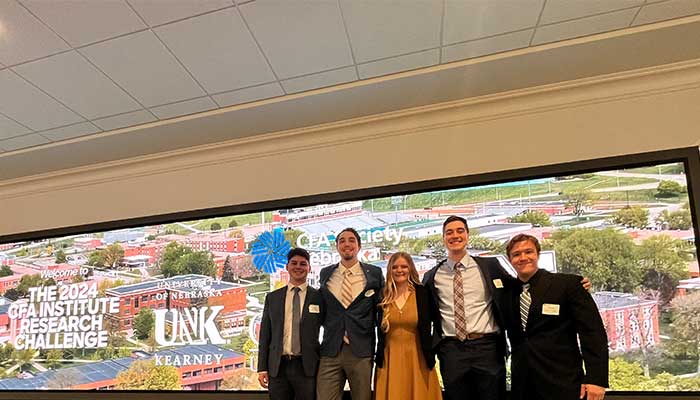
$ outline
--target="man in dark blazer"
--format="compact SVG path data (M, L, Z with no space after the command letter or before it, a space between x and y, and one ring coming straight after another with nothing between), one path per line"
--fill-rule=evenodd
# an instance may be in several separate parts
M266 296L260 332L258 363L258 379L261 386L269 388L270 398L274 400L315 400L316 384L316 376L318 368L320 347L319 340L319 332L324 312L324 305L321 293L307 284L307 276L310 269L310 255L305 249L295 248L288 253L288 262L286 268L289 274L289 284L270 293Z
M340 263L323 268L320 273L320 291L327 308L323 324L324 330L317 386L317 397L323 400L341 400L346 380L348 380L353 400L371 400L372 359L375 349L375 335L377 306L380 302L384 279L380 268L359 262L357 256L361 247L360 235L352 228L346 228L336 235L336 248L341 258Z
M608 355L607 336L597 307L591 296L580 284L580 276L565 274L553 274L538 267L540 245L535 237L521 234L513 237L507 246L507 254L522 284L505 297L506 325L512 349L511 367L513 400L546 400L550 399L573 400L585 397L589 400L602 400L608 383Z
M459 399L500 400L505 398L505 387L506 371L505 366L506 348L503 311L498 306L509 287L517 283L516 279L507 273L495 258L471 257L467 252L469 232L466 219L458 216L450 216L443 224L443 240L448 252L448 257L424 275L423 284L428 290L434 317L433 346L440 362L440 370L443 382L445 400Z

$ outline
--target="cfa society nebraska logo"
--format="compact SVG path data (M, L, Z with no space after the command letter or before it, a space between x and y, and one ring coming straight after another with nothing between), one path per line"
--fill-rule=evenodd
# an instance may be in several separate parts
M274 273L277 269L284 268L287 262L287 255L291 248L290 242L285 239L281 229L275 229L272 233L268 232L263 232L252 245L251 253L253 256L253 265L259 270L269 274Z

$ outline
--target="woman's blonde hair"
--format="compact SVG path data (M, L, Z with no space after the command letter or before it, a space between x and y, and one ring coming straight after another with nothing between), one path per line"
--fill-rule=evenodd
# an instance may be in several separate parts
M383 292L383 300L379 305L383 312L383 316L380 327L385 334L389 331L389 317L391 304L396 300L397 294L397 289L393 277L392 270L393 266L400 258L405 260L409 267L409 276L408 278L409 290L413 290L413 287L420 284L419 276L412 258L411 255L405 252L395 252L390 258L387 265L386 274L386 283Z

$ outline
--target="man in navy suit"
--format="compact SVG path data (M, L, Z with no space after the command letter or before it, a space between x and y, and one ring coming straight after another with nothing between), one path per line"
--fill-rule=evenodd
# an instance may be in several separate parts
M353 400L371 400L372 359L375 349L375 335L377 306L380 302L384 279L380 268L359 262L357 256L361 247L361 241L358 232L352 228L346 228L336 235L336 248L341 258L340 263L323 268L320 273L320 291L326 306L326 311L323 324L324 330L317 386L317 399L328 400L341 400L346 380L348 380Z
M289 274L289 284L270 293L266 296L260 332L258 363L258 379L262 387L268 387L271 400L315 400L316 380L319 358L319 332L324 311L323 301L320 292L308 285L307 276L310 269L310 255L305 249L295 248L288 253L288 262L286 268Z
M597 307L591 296L579 283L580 276L567 274L553 274L538 267L540 246L536 238L529 235L521 234L511 238L506 250L511 263L516 270L520 283L511 292L510 296L504 296L506 313L506 325L512 349L511 363L513 400L546 400L551 399L574 400L585 397L589 400L603 400L608 382L608 357L607 336Z
M516 279L507 273L495 258L472 257L467 253L469 230L466 219L458 216L449 216L443 224L443 240L449 256L424 275L423 283L430 293L431 305L435 317L433 335L433 346L440 362L440 370L443 381L445 400L501 400L505 398L505 372L506 345L502 310L498 306L508 287L516 283Z

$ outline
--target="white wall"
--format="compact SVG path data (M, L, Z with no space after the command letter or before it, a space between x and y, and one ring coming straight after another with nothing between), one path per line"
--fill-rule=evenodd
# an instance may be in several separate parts
M0 235L34 231L182 211L278 199L429 179L464 175L681 147L700 145L700 61L597 78L432 106L386 115L267 135L256 139L241 140L110 164L92 166L0 183Z

